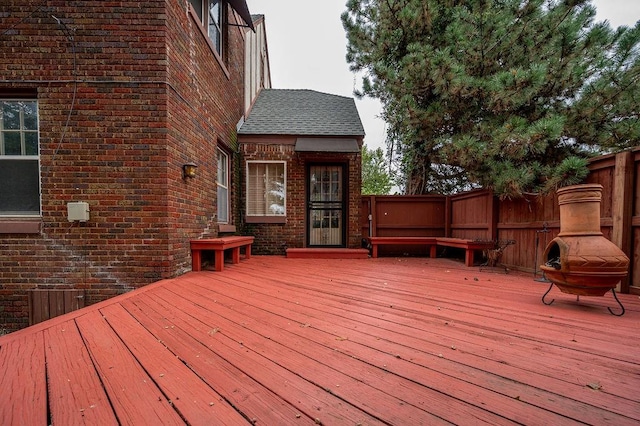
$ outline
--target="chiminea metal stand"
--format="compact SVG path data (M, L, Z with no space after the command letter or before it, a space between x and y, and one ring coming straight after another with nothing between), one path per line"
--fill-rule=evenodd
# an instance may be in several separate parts
M624 307L618 298L614 289L612 287L611 291L613 295L614 298L620 307L621 308L621 312L620 313L616 313L609 307L607 307L608 311L613 315L616 316L620 316L624 315L625 311ZM554 299L550 300L552 301L547 302L545 299L547 295L551 290L554 284L553 281L550 286L547 291L546 291L542 297L542 302L546 305L550 305L556 300ZM576 295L577 299L578 303L580 299L580 294Z

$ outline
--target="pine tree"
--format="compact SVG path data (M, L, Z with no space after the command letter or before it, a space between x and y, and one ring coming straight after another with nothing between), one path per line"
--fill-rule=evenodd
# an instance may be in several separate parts
M379 98L383 106L383 118L388 122L390 150L400 158L408 193L426 193L453 185L457 188L476 186L490 188L503 197L517 197L526 192L552 191L557 186L581 182L587 174L587 158L593 154L623 149L637 144L640 130L638 80L640 73L640 21L635 27L612 30L608 24L594 22L595 10L588 0L477 0L473 1L401 0L349 0L342 18L348 39L347 59L353 70L366 74L359 95Z

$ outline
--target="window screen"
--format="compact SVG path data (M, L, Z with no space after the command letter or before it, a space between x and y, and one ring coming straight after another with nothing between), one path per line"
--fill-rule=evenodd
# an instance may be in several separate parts
M286 210L285 162L248 162L247 185L247 214L250 216L285 216Z

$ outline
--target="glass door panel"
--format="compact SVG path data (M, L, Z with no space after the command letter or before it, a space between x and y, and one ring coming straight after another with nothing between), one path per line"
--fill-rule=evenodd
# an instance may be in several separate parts
M309 234L309 246L328 246L339 247L343 246L344 224L344 202L343 165L318 165L310 167L309 172L308 228Z

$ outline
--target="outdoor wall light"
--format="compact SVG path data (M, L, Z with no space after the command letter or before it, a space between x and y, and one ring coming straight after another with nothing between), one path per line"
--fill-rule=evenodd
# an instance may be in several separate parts
M183 179L191 178L195 178L196 174L197 165L193 163L187 163L182 166L183 172Z

